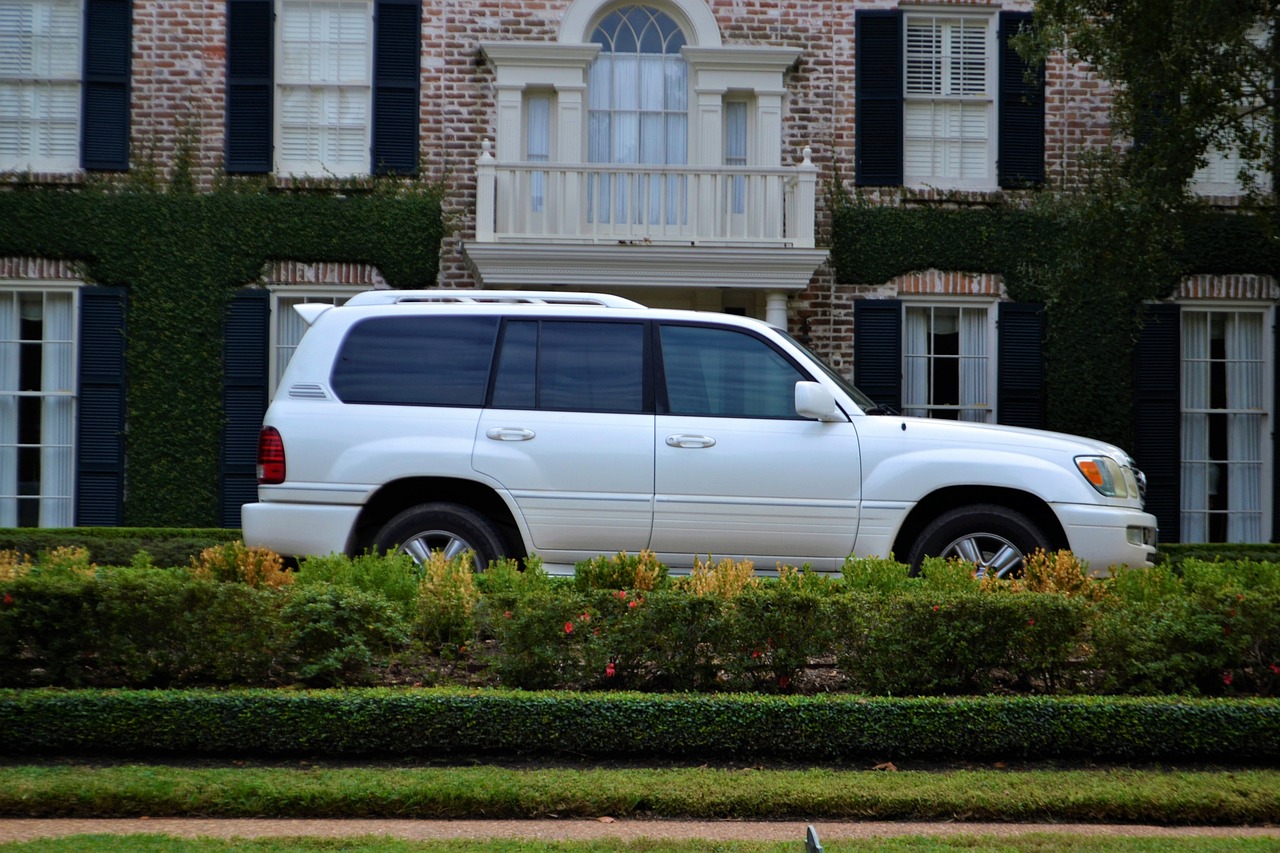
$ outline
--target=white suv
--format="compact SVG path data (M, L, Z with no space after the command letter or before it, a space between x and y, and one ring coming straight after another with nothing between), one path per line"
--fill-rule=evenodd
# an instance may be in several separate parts
M649 549L674 570L690 567L698 554L749 559L770 570L779 562L837 571L848 555L896 556L917 568L925 555L959 556L1000 575L1018 570L1032 549L1070 549L1100 574L1113 565L1146 566L1155 552L1156 519L1143 511L1143 477L1120 448L1080 437L1009 427L878 414L877 406L784 332L751 318L650 308L614 296L570 293L382 290L360 294L341 307L308 303L296 308L310 326L292 358L264 420L259 453L259 501L243 507L244 541L295 556L400 549L420 557L429 550L474 551L480 569L496 557L538 554L551 571L571 572L574 562L601 554Z

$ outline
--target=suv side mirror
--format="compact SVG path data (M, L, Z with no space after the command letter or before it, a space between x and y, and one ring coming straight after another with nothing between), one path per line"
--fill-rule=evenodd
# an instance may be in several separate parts
M811 381L798 381L795 385L795 408L798 415L804 418L827 422L844 420L832 393L819 383Z

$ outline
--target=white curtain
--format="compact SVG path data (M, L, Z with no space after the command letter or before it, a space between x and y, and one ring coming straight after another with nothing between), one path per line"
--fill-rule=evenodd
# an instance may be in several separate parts
M526 160L530 162L548 162L550 153L550 132L551 100L548 95L532 95L526 99ZM533 172L530 177L531 212L540 213L545 210L546 172Z
M1210 404L1209 313L1184 311L1182 315L1182 387L1181 540L1185 542L1205 542L1208 535L1208 512L1211 483L1209 453L1208 409Z
M75 397L74 294L63 292L45 293L43 317L41 426L40 435L40 500L39 523L41 527L70 527L73 523Z
M923 307L907 307L905 312L903 390L902 400L905 414L909 416L927 417L928 411L924 406L930 402L929 387L929 341L932 309Z
M959 386L961 410L960 420L984 422L990 409L990 397L988 383L987 313L983 310L961 309L959 330L960 362Z
M1229 469L1228 484L1228 540L1234 542L1262 542L1263 473L1262 456L1263 422L1263 378L1262 315L1242 312L1229 316L1225 328L1227 387Z
M739 101L730 101L725 103L725 164L731 166L747 166L747 103ZM746 189L745 176L737 175L731 179L732 193L730 210L735 214L745 213L746 203L745 197Z
M0 292L0 527L13 527L17 525L17 453L18 409L16 393L19 381L19 345L17 341L19 330L17 292Z

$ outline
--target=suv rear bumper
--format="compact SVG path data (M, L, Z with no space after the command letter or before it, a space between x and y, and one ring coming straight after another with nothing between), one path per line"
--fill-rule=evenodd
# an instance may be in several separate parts
M1145 567L1152 564L1156 549L1157 520L1153 514L1130 508L1076 504L1054 504L1053 508L1062 523L1074 556L1088 563L1091 575L1104 577L1108 575L1110 567L1122 565L1134 568Z
M283 555L298 556L308 555L323 556L333 553L345 554L350 536L361 508L356 506L265 502L245 504L242 508L242 534L245 545L265 547Z

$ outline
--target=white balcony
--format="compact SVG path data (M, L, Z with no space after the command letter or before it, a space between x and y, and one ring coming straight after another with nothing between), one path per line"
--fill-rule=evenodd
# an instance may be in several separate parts
M806 148L804 162L793 167L603 165L535 162L499 163L492 157L487 140L477 167L477 241L482 243L516 241L702 246L733 246L813 248L816 171Z
M496 161L487 140L477 164L476 232L463 248L484 287L559 286L599 288L642 287L710 287L767 290L776 294L803 289L826 258L827 251L815 248L814 218L817 171L806 147L802 163L789 167L614 165Z

